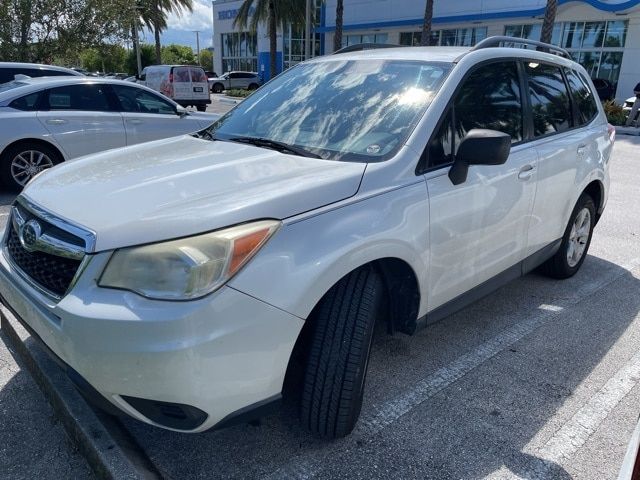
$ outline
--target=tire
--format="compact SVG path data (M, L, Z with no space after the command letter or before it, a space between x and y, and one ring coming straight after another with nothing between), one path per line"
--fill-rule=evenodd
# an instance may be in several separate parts
M586 257L591 240L595 223L596 208L592 198L588 195L583 193L576 204L571 215L559 248L555 255L545 262L541 267L543 273L553 278L560 279L565 279L575 275L580 268Z
M354 271L342 279L325 295L314 312L313 321L301 397L301 424L317 437L328 439L344 437L352 431L359 417L374 327L382 306L384 297L384 285L378 273L371 267L367 266Z
M207 107L205 106L207 105L198 105L196 106L197 110L197 111L201 112L205 112Z
M53 167L55 165L60 163L64 160L54 148L42 143L35 143L21 142L7 148L2 154L0 158L0 174L3 185L9 190L15 192L21 191L31 178L44 169Z
M254 83L252 83L248 86L248 90L253 91L251 90L255 90L259 87L258 84Z
M212 86L212 92L218 94L223 92L224 88L223 84L217 83Z

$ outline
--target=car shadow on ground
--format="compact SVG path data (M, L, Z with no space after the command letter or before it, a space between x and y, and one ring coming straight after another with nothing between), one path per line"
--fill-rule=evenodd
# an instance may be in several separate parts
M361 421L366 423L394 399L404 395L409 398L421 381L434 375L441 375L463 355L476 351L502 333L543 316L540 325L490 358L395 418L391 424L369 435L357 431L347 438L332 442L315 439L298 427L295 402L286 401L280 412L254 423L193 435L164 431L130 419L122 420L162 473L171 478L199 478L210 475L226 478L255 478L272 475L276 478L296 470L297 476L383 478L479 478L505 468L522 477L571 478L561 466L532 454L526 447L576 390L628 328L640 310L640 283L627 269L590 255L580 272L571 279L557 282L533 273L516 281L478 302L411 337L400 334L386 335L383 326L378 330L373 348ZM618 307L613 314L610 304Z

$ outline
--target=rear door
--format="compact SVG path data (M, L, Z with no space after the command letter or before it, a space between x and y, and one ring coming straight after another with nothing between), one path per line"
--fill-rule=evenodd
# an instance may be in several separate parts
M131 145L193 132L200 129L200 123L195 118L188 115L182 116L178 115L175 106L161 97L143 89L130 86L113 84L111 86L119 102L118 109L121 113L125 123L127 145Z
M209 99L208 79L204 70L200 67L190 67L191 82L192 90L192 98L196 100L205 100Z
M443 116L426 150L427 161L425 177L429 196L430 242L429 305L430 311L518 264L525 256L527 244L527 232L536 190L536 150L524 142L523 95L519 68L515 60L504 60L476 66L467 76L454 96L454 100ZM455 186L447 175L461 140L473 128L483 128L501 131L512 135L512 148L505 165L474 165L469 167L467 181Z
M104 85L95 83L87 84L83 83L58 87L46 90L42 95L40 110L37 115L40 122L49 131L66 154L67 158L73 158L96 152L126 146L125 130L122 117L115 109Z
M597 107L592 93L580 78L573 73L566 79L562 68L556 65L536 62L524 62L533 119L533 141L539 157L538 178L538 189L529 234L529 252L532 253L562 237L570 214L574 207L576 185L581 175L581 167L588 164L595 165L598 161L597 136L603 137L602 125L587 126L597 117ZM576 99L572 101L567 85L566 80L574 84ZM572 114L575 103L576 115ZM580 101L580 108L576 101Z

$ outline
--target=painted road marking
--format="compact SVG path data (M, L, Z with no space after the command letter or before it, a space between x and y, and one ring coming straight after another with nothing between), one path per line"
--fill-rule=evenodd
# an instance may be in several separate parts
M334 446L322 450L320 456L316 456L314 451L299 455L265 478L272 479L304 479L314 477L326 464L326 457L333 454L338 455L345 449L344 443L368 442L371 437L382 430L419 405L443 390L485 362L511 346L540 327L551 319L560 316L568 306L576 305L636 268L640 263L640 259L635 259L618 269L611 269L604 277L599 277L588 283L582 295L573 299L568 299L551 309L540 306L521 322L508 328L494 337L418 382L415 386L399 396L388 401L372 413L364 415L360 420L353 433L343 441L336 442Z

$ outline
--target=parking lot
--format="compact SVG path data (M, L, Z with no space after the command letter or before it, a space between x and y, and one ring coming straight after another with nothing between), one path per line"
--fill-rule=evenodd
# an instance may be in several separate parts
M176 434L126 419L122 421L163 477L176 479L207 478L548 478L615 479L640 410L640 240L639 137L618 136L611 168L612 181L608 207L594 234L589 257L576 277L560 282L532 273L412 337L379 331L374 344L362 415L354 434L337 442L317 441L298 427L293 404L285 404L280 412L255 423L197 435ZM0 451L1 478L84 478L92 475L64 434L39 391L5 348L0 353L0 433L4 444ZM1 196L0 219L5 222L12 196Z

